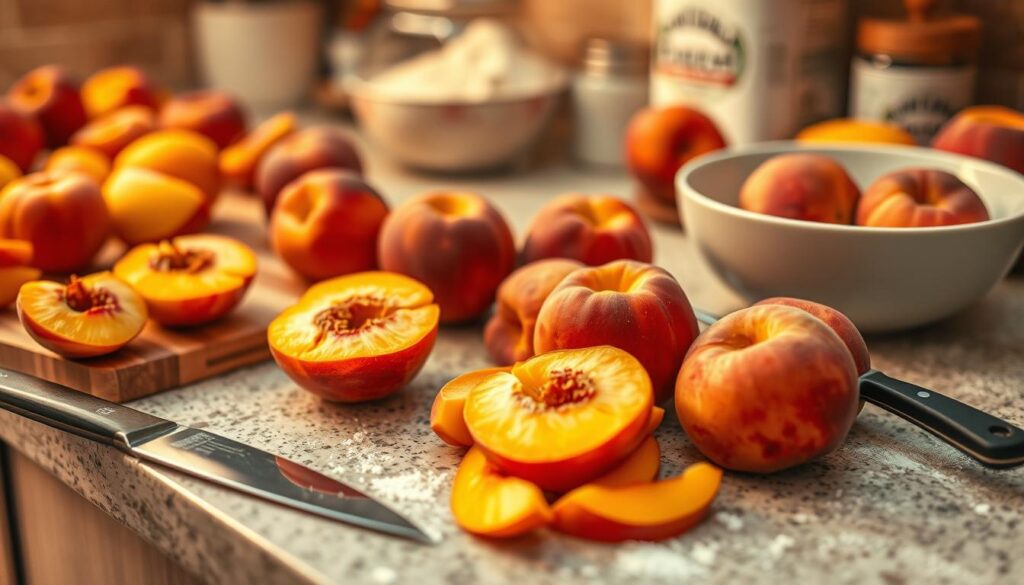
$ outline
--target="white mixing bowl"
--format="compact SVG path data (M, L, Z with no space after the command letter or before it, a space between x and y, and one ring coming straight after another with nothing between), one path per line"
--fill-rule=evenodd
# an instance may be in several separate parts
M687 164L677 175L678 204L687 233L721 279L751 302L771 296L793 296L824 303L845 312L864 332L879 332L906 329L936 321L960 311L984 296L1007 274L1024 245L1024 175L978 159L923 148L896 146L817 145L810 147L793 142L772 142L712 153ZM986 204L992 220L967 225L921 228L874 228L793 220L746 211L737 207L741 185L756 167L773 156L798 151L827 155L843 165L862 190L885 173L914 166L950 171L975 190Z

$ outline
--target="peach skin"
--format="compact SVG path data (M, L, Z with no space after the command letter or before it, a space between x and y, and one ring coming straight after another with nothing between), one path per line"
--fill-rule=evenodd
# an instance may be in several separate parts
M370 270L377 269L377 241L381 226L388 214L388 208L382 197L358 176L348 171L336 169L320 169L303 175L285 187L271 216L270 235L272 246L279 256L294 270L308 279L315 280Z
M0 155L14 163L24 173L30 170L37 155L44 145L44 135L42 129L33 117L23 113L5 101L0 101Z
M509 474L531 481L547 491L564 492L603 475L624 460L647 437L653 402L650 380L641 364L625 351L607 345L589 348L548 352L517 364L508 372L495 372L478 382L470 391L465 403L464 418L475 445L499 468Z
M932 146L936 149L982 158L1003 165L1024 174L1024 113L1001 106L974 106L963 110L942 128L933 140Z
M246 117L240 105L229 93L216 90L197 90L173 96L164 104L159 113L159 123L164 128L173 128L193 131L206 137L215 143L220 150L238 141L244 134L246 129Z
M136 140L122 150L114 160L114 169L130 167L146 169L190 183L204 193L208 206L212 206L219 195L221 184L218 162L218 150L215 144L205 136L189 130L167 129L150 133Z
M31 242L13 239L0 239L0 309L4 309L15 301L20 287L27 282L37 280L41 274L40 270L31 266L33 251Z
M456 523L463 529L478 536L490 538L509 538L523 535L543 526L551 520L551 511L540 488L528 481L507 475L487 460L483 452L473 447L465 456L456 474L452 489L451 507Z
M154 111L158 110L163 98L163 92L142 69L131 66L115 66L98 71L86 79L81 88L81 97L87 113L90 119L95 119L127 106L136 105L146 107Z
M70 358L87 358L112 353L127 344L141 332L147 320L146 305L140 296L128 285L106 271L81 278L72 275L68 284L49 281L33 281L22 286L17 296L17 311L22 324L29 335L42 346L62 356Z
M0 190L2 188L15 179L22 176L22 173L20 169L13 161L2 155L0 155Z
M81 174L63 171L33 173L13 181L0 192L0 237L26 240L34 246L33 266L48 272L67 272L88 267L110 233L110 217L99 188L93 180Z
M113 159L127 146L144 135L156 129L156 118L154 113L151 109L140 106L131 106L123 108L91 121L72 135L69 141L71 145L85 147L94 149L105 155L109 159Z
M868 143L916 146L916 141L911 135L900 127L892 124L864 120L848 119L834 119L821 122L805 127L796 136L797 141L809 143Z
M268 327L268 338L272 356L284 372L301 387L325 399L343 402L358 402L383 398L399 390L415 376L431 353L437 333L439 310L429 289L421 283L402 275L384 272L363 272L330 279L312 286L295 305L282 312Z
M806 153L794 153L775 156L758 166L741 187L739 206L745 210L792 219L827 223L848 224L852 223L860 192L843 167L829 157Z
M40 124L45 134L47 146L52 149L65 145L70 136L87 123L87 116L79 91L79 83L63 68L52 64L34 69L15 82L8 93L8 98L14 107L35 118Z
M144 168L125 167L114 170L102 187L103 197L109 211L114 232L124 242L131 245L147 242L154 242L197 231L209 222L210 207L208 198L198 187L186 181Z
M505 279L498 288L496 310L487 323L484 332L484 343L494 362L500 365L508 365L535 356L533 340L537 316L544 301L565 276L584 265L574 260L559 258L553 258L532 262L516 270Z
M661 268L634 261L617 261L602 266L578 269L566 276L544 302L537 317L534 338L534 350L539 354L555 349L579 348L597 345L611 345L627 351L639 360L649 374L655 390L656 402L660 403L671 397L673 383L684 356L698 332L696 319L684 291L673 277Z
M325 126L309 128L293 133L277 142L260 160L256 170L255 183L256 190L264 201L267 217L271 214L279 194L286 185L308 171L324 168L336 168L350 170L361 175L363 168L358 152L347 137L340 130Z
M907 169L894 172L876 179L865 192L858 207L856 221L857 225L876 227L928 227L965 224L989 220L989 215L983 202L975 192L955 176L943 171L927 169Z
M546 258L570 258L589 265L598 265L621 259L627 259L650 262L653 255L651 238L643 221L635 210L625 202L608 195L596 195L564 194L545 204L531 222L523 246L521 256L524 263Z
M846 346L854 360L858 376L862 375L871 369L871 362L870 353L863 337L853 322L841 312L829 306L802 299L786 297L772 297L760 301L753 306L766 305L782 305L794 307L805 311L818 318L832 329L840 338Z
M469 192L440 191L419 196L401 203L384 222L378 244L378 258L383 269L407 275L421 281L433 290L441 310L441 323L463 322L478 317L491 306L499 284L515 267L515 248L511 232L499 211L482 196Z
M99 151L90 148L78 146L65 146L53 151L47 159L44 167L44 171L57 171L76 172L84 175L92 179L100 186L109 175L111 164L108 158Z
M219 163L221 172L227 181L243 189L252 189L256 169L265 154L275 145L295 131L297 124L296 116L290 112L281 112L261 123L255 129L221 152Z
M707 328L692 346L679 373L675 394L677 416L690 439L703 454L722 467L738 471L769 473L799 465L830 452L842 445L859 409L857 366L842 339L825 323L802 309L781 305L761 305L734 312Z

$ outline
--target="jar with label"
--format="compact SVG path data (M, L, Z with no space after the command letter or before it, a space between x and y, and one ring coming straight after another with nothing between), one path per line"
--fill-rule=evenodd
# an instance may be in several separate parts
M909 19L903 21L866 18L859 22L857 38L857 54L852 61L849 112L851 117L894 124L905 129L921 144L928 144L941 126L957 112L973 103L976 71L976 57L980 39L981 23L977 18L965 15L933 16L934 0L904 0Z
M789 138L809 123L839 116L843 106L843 69L847 6L846 0L656 0L654 7L655 37L651 77L651 103L656 106L680 104L696 108L711 117L731 145L739 145L765 140Z
M613 167L622 167L625 163L624 139L629 123L633 115L648 104L648 46L595 38L588 40L585 46L582 67L575 77L572 90L573 120L573 153L576 160L585 164Z

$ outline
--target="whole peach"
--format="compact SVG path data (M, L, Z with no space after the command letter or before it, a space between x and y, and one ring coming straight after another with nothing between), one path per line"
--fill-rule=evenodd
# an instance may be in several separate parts
M676 206L675 191L675 174L684 164L695 157L725 147L726 141L712 120L697 110L684 106L672 106L663 108L647 108L634 115L627 130L626 149L628 169L649 194L665 205L672 207Z
M976 106L963 110L944 126L933 140L932 146L936 149L977 157L1001 164L1024 174L1024 113L1001 106Z
M0 193L0 238L11 238L30 241L34 249L32 265L45 271L68 272L87 267L110 233L110 218L98 185L90 178L78 173L56 171L34 173L12 181Z
M19 111L6 102L0 102L0 154L15 163L22 172L28 172L38 153L44 145L44 137L42 129L33 118Z
M317 280L358 272L373 270L377 267L377 241L381 226L388 213L388 208L382 197L356 174L338 169L323 169L305 173L284 188L271 216L270 235L274 250L293 269L307 278Z
M15 82L7 94L14 107L35 118L40 124L45 134L47 146L52 149L66 144L69 137L87 122L87 116L80 95L78 82L62 67L51 65L34 69Z
M113 66L96 72L85 80L82 86L81 97L87 113L90 119L98 118L124 107L134 105L143 106L155 111L159 108L163 98L163 92L151 78L139 68L132 66Z
M93 179L97 184L101 185L109 174L111 166L109 159L99 151L90 148L79 146L65 146L53 151L47 159L43 170L50 171L62 170L81 173Z
M538 354L557 349L583 348L601 345L610 345L629 352L644 366L650 376L658 403L671 398L672 386L685 354L698 333L696 318L684 291L673 277L663 269L637 261L620 260L597 267L581 268L569 274L560 282L543 303L537 317L534 335L534 349Z
M714 323L694 342L679 373L675 392L677 416L690 439L704 455L722 467L739 471L769 473L795 466L836 449L844 440L855 419L859 401L857 371L852 355L837 334L819 319L801 309L780 305L763 305L740 310Z
M362 174L362 164L356 149L349 140L341 131L330 127L313 127L294 133L282 140L263 157L257 168L255 182L257 192L263 199L268 217L269 216L280 192L286 185L306 172L321 168L340 168Z
M71 145L91 148L104 154L107 158L112 159L131 143L146 134L156 129L156 117L153 111L149 108L141 106L128 106L91 121L72 135L69 141Z
M825 323L837 334L846 346L854 360L858 375L862 375L871 369L871 362L870 353L863 337L853 322L841 312L829 306L802 299L786 297L772 297L760 301L753 306L768 305L782 305L797 308L809 313Z
M589 265L597 265L620 259L630 259L650 263L653 255L651 238L643 221L633 208L621 200L609 195L596 195L564 194L545 204L531 222L522 250L522 258L525 263L544 258L571 258Z
M246 127L245 115L237 101L228 93L215 90L199 90L176 95L167 101L162 108L159 115L159 122L162 127L190 130L206 136L222 149L234 143L244 135Z
M498 210L480 195L466 192L434 192L418 196L399 205L385 221L380 234L378 256L383 270L401 273L423 282L434 292L436 302L440 307L440 318L443 323L461 322L477 317L490 307L500 282L515 268L515 246L508 226Z
M907 169L885 175L875 180L864 193L857 211L856 223L863 226L882 227L927 227L973 223L988 220L989 216L986 207L978 195L969 187L952 174L943 171L928 169Z
M550 258L535 261L517 269L502 282L497 291L497 304L495 313L488 322L484 331L484 342L494 362L502 366L525 360L535 355L533 342L535 326L538 314L544 301L565 276L583 266L579 261L563 258Z
M759 213L800 220L842 224L851 224L860 194L859 190L843 167L829 157L806 153L793 153L775 156L758 166L742 185L739 204L741 208Z

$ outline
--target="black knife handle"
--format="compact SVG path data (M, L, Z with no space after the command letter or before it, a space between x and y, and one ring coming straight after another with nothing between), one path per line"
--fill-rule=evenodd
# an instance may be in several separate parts
M904 381L892 378L878 371L871 371L861 377L860 390L862 398L911 422L938 436L985 465L996 467L1007 467L1024 463L1024 430L1006 421L936 392Z
M65 431L97 441L111 444L126 450L140 443L178 428L176 423L157 417L46 381L23 374L0 369L0 407L31 419Z

